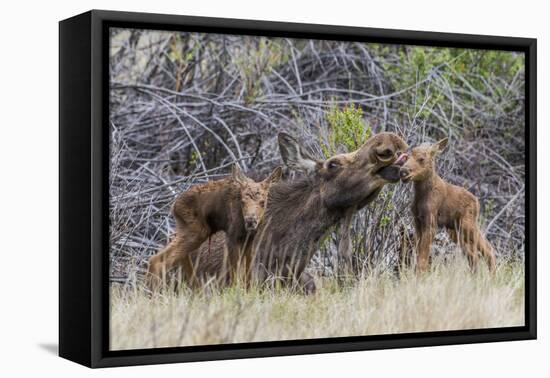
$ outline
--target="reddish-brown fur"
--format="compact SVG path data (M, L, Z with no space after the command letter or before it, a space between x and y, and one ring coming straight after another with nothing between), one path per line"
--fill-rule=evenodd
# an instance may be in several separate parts
M262 220L266 209L268 193L271 185L280 179L282 171L280 167L276 168L268 178L258 183L247 177L234 164L231 177L196 185L178 196L173 206L172 211L176 221L176 235L166 248L150 258L148 274L150 288L156 288L164 279L165 273L173 268L179 267L183 269L184 276L193 287L196 283L196 273L197 267L193 252L213 234L219 231L224 231L228 234L227 242L228 256L231 272L235 273L242 258L250 265L248 256L246 252L247 239L256 229Z
M414 198L412 206L417 242L417 271L422 272L427 269L432 242L438 227L445 227L453 241L460 244L469 261L471 267L476 268L479 252L485 258L490 270L495 271L495 255L493 249L482 233L478 225L478 220L480 209L478 199L471 193L464 188L447 183L436 173L434 161L435 156L444 149L449 139L445 138L432 145L414 147L400 171L401 179L405 182L410 181L414 182Z

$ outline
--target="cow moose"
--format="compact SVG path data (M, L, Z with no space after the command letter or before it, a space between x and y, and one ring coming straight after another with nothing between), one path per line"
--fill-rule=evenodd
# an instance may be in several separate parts
M197 286L197 262L192 253L213 234L219 231L225 231L228 236L226 242L228 251L227 255L231 274L236 274L241 261L250 266L249 247L247 241L263 219L270 187L281 178L282 171L281 167L277 167L268 178L260 182L256 182L243 174L238 165L233 164L231 176L223 179L195 185L178 196L172 208L172 212L176 222L176 234L174 239L161 251L150 258L147 277L150 289L156 289L165 279L166 272L176 267L183 268L184 277L191 286Z
M417 272L423 272L427 270L432 242L438 227L446 228L452 240L461 245L473 269L477 264L479 252L483 255L491 272L495 270L495 256L493 248L484 237L478 225L478 220L480 209L479 201L473 194L461 187L445 182L437 173L435 168L434 159L446 146L449 138L444 138L436 143L429 145L423 145L413 148L410 154L405 155L400 159L404 161L401 168L400 175L403 182L413 181L414 185L414 197L411 209L413 213L417 248L417 261L416 268Z
M392 165L408 146L397 134L384 132L370 137L364 145L354 152L335 155L325 160L314 159L294 138L285 133L279 133L278 140L281 156L285 164L290 168L305 173L300 177L291 181L279 181L272 186L269 192L265 218L258 228L252 242L254 277L259 283L264 282L270 277L287 282L299 283L306 292L315 292L315 285L312 277L304 271L323 237L330 228L374 200L385 184L399 182L400 166ZM217 245L222 247L210 251L205 242L198 251L199 256L209 250L208 259L204 259L203 269L211 273L221 266L224 258L223 238L223 234L219 234ZM226 233L228 241L232 236Z

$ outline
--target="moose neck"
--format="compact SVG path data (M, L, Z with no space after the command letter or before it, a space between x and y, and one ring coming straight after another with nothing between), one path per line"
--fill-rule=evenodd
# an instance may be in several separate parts
M328 210L321 201L320 186L317 182L313 182L306 178L302 178L292 182L282 182L274 185L271 190L266 213L264 229L258 232L262 239L261 254L268 255L270 249L293 249L298 256L295 258L309 260L311 252L318 244L322 237L330 227L339 221L344 215L346 209Z
M415 193L418 195L422 195L426 193L431 193L435 187L439 185L442 180L435 170L436 169L432 169L428 175L423 179L419 181L415 181L414 184Z

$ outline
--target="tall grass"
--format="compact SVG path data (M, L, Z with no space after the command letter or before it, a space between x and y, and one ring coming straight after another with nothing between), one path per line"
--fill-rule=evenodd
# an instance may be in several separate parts
M523 263L500 262L494 277L484 267L473 274L462 257L449 262L435 261L430 272L420 277L408 269L399 277L387 271L381 272L373 271L346 284L327 277L318 277L318 292L310 297L289 289L263 290L257 287L246 290L240 287L221 289L209 286L201 292L192 292L184 288L177 292L172 291L151 295L137 282L133 285L112 285L111 290L111 350L198 345L368 335L517 326L524 325L524 274Z

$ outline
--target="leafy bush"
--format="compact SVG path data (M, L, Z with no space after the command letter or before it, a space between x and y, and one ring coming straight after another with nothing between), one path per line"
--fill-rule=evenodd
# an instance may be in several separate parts
M363 112L361 108L352 104L344 106L341 110L335 106L331 107L326 116L328 124L327 142L321 144L324 156L329 157L340 152L349 152L357 149L370 137L372 130L369 126L366 126L363 117Z

